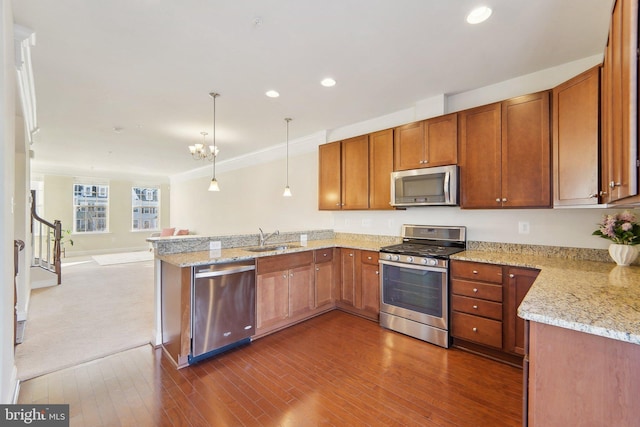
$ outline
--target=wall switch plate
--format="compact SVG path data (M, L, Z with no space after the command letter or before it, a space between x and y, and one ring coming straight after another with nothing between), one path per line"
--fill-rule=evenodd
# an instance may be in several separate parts
M304 246L305 245L307 244L307 234L301 234L300 237L300 244Z
M530 223L526 221L522 221L518 222L518 230L519 234L529 234L530 232Z
M212 250L220 250L221 248L221 241L210 241L209 244L209 249Z

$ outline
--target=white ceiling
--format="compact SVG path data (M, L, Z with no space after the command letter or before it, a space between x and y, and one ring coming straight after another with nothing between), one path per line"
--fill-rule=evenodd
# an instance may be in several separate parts
M291 117L290 140L389 114L413 106L415 102L441 94L451 94L477 88L604 52L612 0L485 0L494 13L484 24L472 26L465 22L465 15L480 2L476 0L338 0L317 1L285 0L107 0L13 0L14 21L35 31L37 43L31 52L35 79L39 131L33 145L35 166L54 166L71 171L171 175L203 166L190 158L186 146L201 140L200 131L212 132L212 102L208 94L212 90L222 94L217 100L216 136L221 161L285 142L285 117ZM318 82L329 75L338 81L334 88L324 88ZM273 88L282 94L278 99L267 98L264 93Z

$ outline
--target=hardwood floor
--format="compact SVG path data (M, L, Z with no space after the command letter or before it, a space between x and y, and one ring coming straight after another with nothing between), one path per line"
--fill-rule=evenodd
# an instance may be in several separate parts
M333 311L190 367L177 370L159 350L146 346L27 381L21 384L19 403L70 403L71 426L318 426L520 426L522 413L522 370L455 349L445 349L381 328L376 323L339 311Z

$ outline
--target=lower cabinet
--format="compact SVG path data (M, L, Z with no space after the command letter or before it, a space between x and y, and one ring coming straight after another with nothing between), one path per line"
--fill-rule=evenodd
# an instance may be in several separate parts
M257 272L256 289L256 336L287 326L312 314L315 308L314 268L314 255L312 251L291 254L257 258L256 265Z
M524 320L517 317L517 308L540 272L534 269L519 268L476 262L451 260L451 332L454 346L478 353L513 364L520 365L524 354Z
M336 288L337 282L334 252L338 249L330 248L325 249L319 249L314 252L315 264L315 309L332 308L335 306L336 296Z
M379 317L380 293L379 286L378 251L370 251L340 248L340 298L336 306L346 311L377 321Z

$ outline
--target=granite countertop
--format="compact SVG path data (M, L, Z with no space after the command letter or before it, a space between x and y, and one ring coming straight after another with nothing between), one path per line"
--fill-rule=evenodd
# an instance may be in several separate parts
M173 254L161 255L155 255L158 259L180 267L186 267L229 262L253 259L260 257L294 253L304 251L336 247L341 247L365 250L377 251L383 246L391 243L367 239L347 238L333 238L335 239L315 240L309 241L304 245L300 245L300 242L276 243L280 245L288 245L292 246L284 250L259 252L248 251L246 247L241 247L207 251L186 252Z
M612 262L602 262L575 260L559 257L548 257L540 255L516 254L501 252L475 251L467 251L452 255L452 259L491 263L540 269L540 274L518 308L518 315L525 319L636 344L640 344L640 267L636 266L623 267L617 266Z

